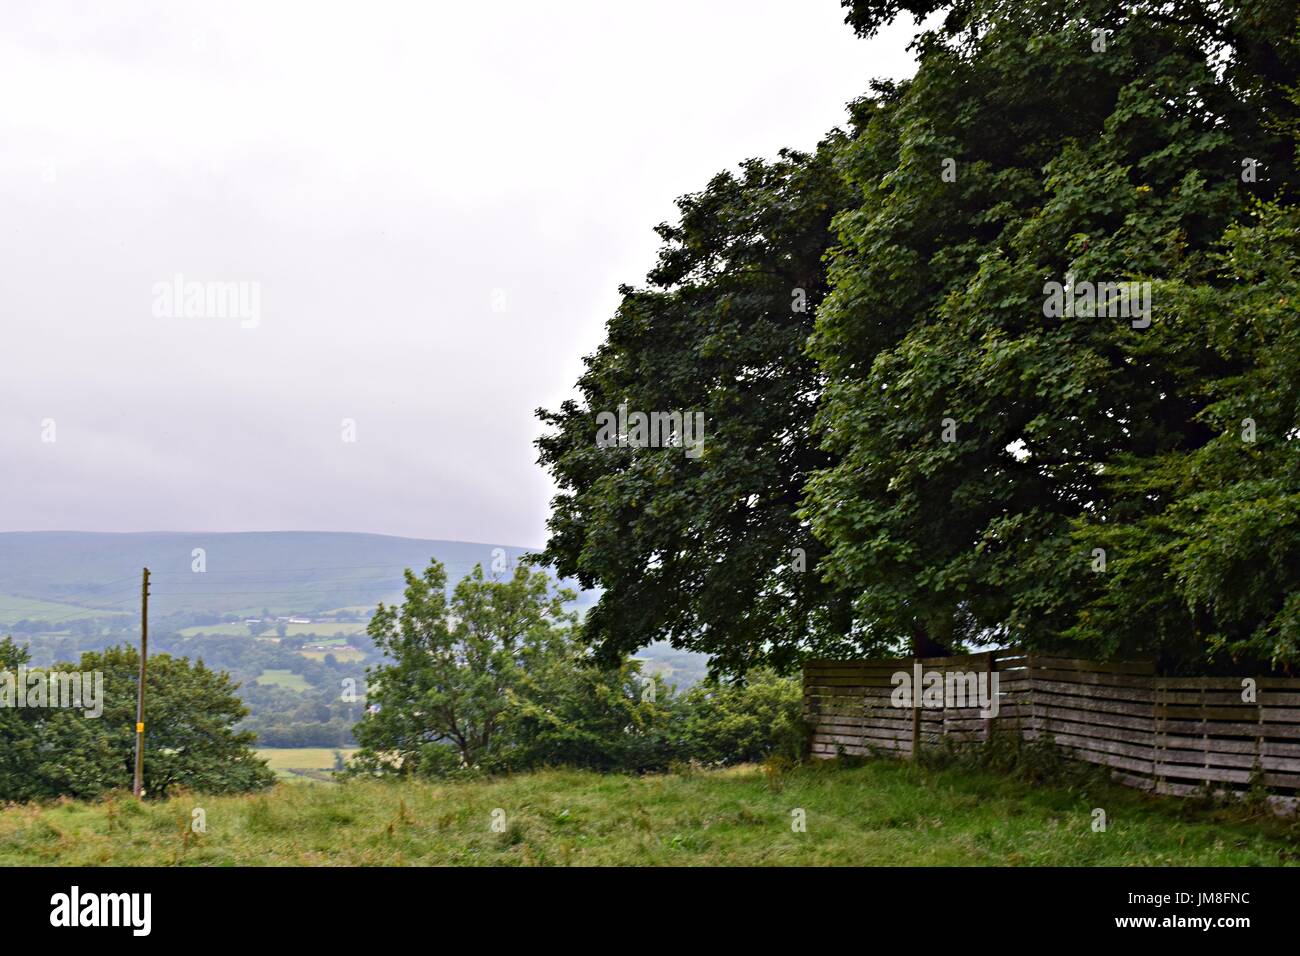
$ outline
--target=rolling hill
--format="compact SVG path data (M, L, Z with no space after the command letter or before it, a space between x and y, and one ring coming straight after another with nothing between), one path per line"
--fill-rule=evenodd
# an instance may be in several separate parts
M55 624L95 616L138 613L141 567L151 568L151 618L186 612L210 614L304 613L350 607L369 610L380 600L390 601L401 595L403 568L423 569L431 557L442 561L453 584L480 563L487 572L502 553L510 568L528 549L511 546L350 533L310 532L179 533L0 532L0 627L24 619ZM194 571L195 549L202 549L206 571ZM578 605L590 604L590 596L581 596Z
M509 569L530 550L522 547L354 533L306 532L179 533L4 532L0 534L0 637L13 628L24 635L113 634L133 640L138 631L141 567L151 569L150 619L158 634L248 636L250 629L230 616L308 615L313 625L288 624L284 630L292 635L326 635L362 629L361 623L339 623L351 611L361 622L379 601L400 602L404 568L423 569L435 557L447 567L449 587L481 563L490 574L498 547ZM636 656L672 683L688 686L704 677L707 658L660 643L641 649ZM575 581L564 581L578 595L574 606L582 612L595 602L599 592L581 590ZM89 644L76 643L57 652L60 659L72 659ZM194 572L194 550L202 548L206 571ZM274 633L277 624L266 622L266 634ZM328 611L326 624L315 615Z

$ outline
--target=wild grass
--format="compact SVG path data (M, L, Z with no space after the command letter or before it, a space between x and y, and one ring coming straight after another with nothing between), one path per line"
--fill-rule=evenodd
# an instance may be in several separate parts
M1037 866L1294 865L1300 861L1300 823L1241 806L1209 806L1147 795L1102 782L1052 786L993 771L919 766L883 759L848 767L835 761L795 767L778 764L636 777L561 770L455 783L352 781L329 787L280 785L264 794L232 797L185 795L141 804L122 794L96 802L65 801L0 809L0 864L155 865L1014 865ZM194 809L202 808L207 832L193 832ZM1107 830L1094 830L1096 808L1106 810ZM807 830L794 828L800 810Z

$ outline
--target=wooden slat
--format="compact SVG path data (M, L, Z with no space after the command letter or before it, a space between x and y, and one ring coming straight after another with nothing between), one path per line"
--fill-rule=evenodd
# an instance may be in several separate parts
M1096 662L1079 659L1040 655L1032 655L1029 659L1031 667L1038 669L1074 670L1095 673L1105 673L1141 676L1154 676L1154 663L1131 661L1123 662Z
M1151 678L1139 675L1064 670L1045 668L1034 668L1031 672L1032 678L1037 681L1054 681L1067 684L1084 685L1103 687L1139 689L1148 692L1153 692Z
M988 739L991 727L1002 727L1029 740L1045 733L1075 758L1109 767L1117 781L1171 795L1201 792L1206 787L1241 791L1257 773L1274 791L1300 791L1300 678L1257 678L1255 703L1240 701L1241 678L1157 678L1150 662L1093 662L1059 656L1000 652L919 661L925 670L945 673L996 670L999 678L998 718L982 718L978 706L905 708L892 707L893 673L913 671L912 659L808 662L804 678L804 711L812 732L810 754L823 759L841 752L862 755L886 751L908 757L917 741L923 749L945 740L961 744ZM1277 798L1283 803L1300 804L1289 792Z
M1174 691L1181 690L1235 690L1239 692L1243 689L1240 677L1155 677L1154 684L1157 688ZM1254 678L1257 690L1274 690L1295 692L1300 686L1300 678L1268 677Z
M1155 701L1155 691L1149 688L1133 687L1114 687L1103 685L1086 686L1076 682L1051 680L1036 677L1032 684L1035 693L1041 690L1064 696L1084 697L1088 699L1100 698L1131 703L1138 702L1149 704Z

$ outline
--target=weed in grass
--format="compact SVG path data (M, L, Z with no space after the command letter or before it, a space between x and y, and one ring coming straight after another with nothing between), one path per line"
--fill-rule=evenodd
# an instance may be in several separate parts
M498 836L497 843L502 848L514 847L524 842L526 833L525 828L516 820L512 820Z
M783 754L774 754L766 759L761 765L767 789L773 792L780 792L784 789L786 776L794 768L795 764L791 758Z
M274 812L271 807L269 795L259 795L249 798L245 810L245 825L250 832L255 834L274 835L279 829L278 821Z

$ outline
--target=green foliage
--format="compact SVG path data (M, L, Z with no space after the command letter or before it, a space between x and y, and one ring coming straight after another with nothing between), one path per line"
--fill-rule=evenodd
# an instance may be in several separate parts
M504 582L485 578L480 564L457 585L449 602L446 595L446 573L435 559L419 578L407 569L404 600L400 608L380 604L367 629L373 643L394 662L369 669L367 700L379 708L357 724L354 733L361 748L352 765L360 772L426 775L448 772L456 767L492 768L508 747L507 712L512 696L530 670L545 670L551 658L569 654L576 617L562 608L574 597L570 591L552 592L550 578L521 564Z
M1177 574L1168 554L1123 545L1117 574L1146 561L1145 592L1111 593L1114 628L1088 625L1089 603L1110 578L1090 575L1091 551L1122 531L1165 456L1197 450L1213 437L1206 382L1246 375L1256 358L1214 347L1204 313L1226 309L1246 275L1226 279L1215 271L1224 232L1242 224L1256 196L1293 195L1298 182L1284 131L1296 112L1282 84L1260 84L1245 65L1266 58L1274 74L1295 80L1294 10L1288 36L1261 27L1279 7L1231 5L1211 36L1195 16L1165 18L1142 3L1134 16L1111 4L972 3L952 5L977 32L951 28L921 37L922 62L913 81L878 91L875 113L845 155L843 170L867 197L858 210L839 216L830 294L819 313L811 345L828 376L818 421L839 461L812 478L805 515L831 552L822 568L855 594L856 625L879 650L994 641L1041 647L1084 641L1083 655L1160 653L1174 660L1201 657L1205 639L1169 613L1159 582ZM1044 316L1044 283L1069 273L1088 281L1151 281L1154 306L1149 329L1101 315ZM1298 584L1292 567L1261 585L1270 606ZM1201 290L1202 315L1192 319L1177 293L1185 285ZM1266 171L1255 184L1241 181L1242 157L1254 157ZM1104 53L1093 49L1093 26L1111 30ZM947 156L957 161L955 181L944 182L938 173ZM1080 521L1106 525L1106 534L1079 534ZM945 441L944 420L952 420L956 441Z
M1160 655L1168 668L1300 663L1295 302L1300 55L1292 0L1112 4L1098 0L846 0L848 22L865 36L901 13L945 16L915 39L919 68L910 81L877 83L853 108L851 132L831 135L812 156L785 152L775 164L751 161L683 201L681 225L659 228L666 242L648 291L629 291L579 385L583 399L541 416L557 430L538 444L559 485L546 560L607 592L590 617L590 637L604 653L631 651L655 638L713 653L714 672L738 674L765 662L787 670L801 655L914 651L929 655L992 642L1101 654ZM597 449L591 415L625 400L638 409L705 408L713 446L696 462L673 450ZM1149 282L1153 299L1146 327L1089 307L1067 317L1044 310L1048 282ZM781 297L797 284L814 290L810 315L785 315ZM809 574L789 573L790 548L807 548ZM1260 438L1245 448L1237 435L1245 417L1257 422ZM1091 569L1097 548L1111 560L1105 574Z
M642 675L640 662L625 658L609 667L577 641L573 618L562 610L568 593L551 594L546 576L520 566L509 581L486 581L479 570L458 584L450 603L444 601L444 571L435 561L420 578L408 572L407 601L399 608L381 606L372 622L371 636L394 661L371 672L369 700L379 706L353 730L362 747L349 762L350 774L440 777L561 766L620 772L659 771L681 762L718 765L761 759L775 753L793 760L803 754L800 683L758 668L744 684L699 684L680 697L659 677Z
M802 718L802 690L800 681L783 677L770 669L757 669L750 672L743 683L699 684L689 690L682 699L674 739L681 753L693 760L710 765L756 762L772 756L790 761L801 760L806 749L807 734Z
M1227 371L1195 380L1201 407L1196 419L1212 437L1196 447L1177 447L1146 457L1127 454L1106 469L1104 505L1077 518L1072 532L1076 541L1105 548L1113 556L1107 573L1095 579L1066 637L1105 649L1149 649L1164 653L1171 666L1204 660L1219 666L1296 664L1300 659L1300 386L1300 208L1261 203L1250 221L1229 227L1224 250L1216 259L1217 275L1201 283L1168 283L1169 321L1148 351L1163 347L1184 355L1195 348L1213 354Z
M802 646L822 646L828 655L847 630L847 604L816 570L824 550L795 515L808 473L831 462L811 432L819 375L804 346L826 286L823 258L833 217L852 197L832 167L845 135L835 132L812 155L784 150L776 162L746 161L737 173L720 173L702 191L680 199L680 222L657 227L664 243L646 289L622 288L623 300L578 385L581 398L538 416L555 430L538 441L540 459L558 483L543 560L603 594L585 620L585 634L607 664L656 640L713 655L714 670L740 672L765 662L787 669ZM596 416L625 404L630 410L702 412L706 423L702 455L690 459L681 447L646 448L597 447Z
M637 662L624 662L619 668L602 668L584 654L571 659L555 661L542 679L527 681L518 696L520 706L512 721L516 742L509 759L510 767L567 766L622 772L656 771L684 765L724 766L776 757L792 763L803 758L806 740L800 683L766 668L753 669L743 682L702 682L679 696L660 679L641 676Z
M511 767L568 766L597 770L642 772L666 768L674 745L668 734L675 703L669 687L659 678L642 676L639 662L626 660L612 668L599 665L584 652L575 650L571 655L554 658L527 675L513 696L514 709L511 715L512 748L506 764Z
M84 654L78 664L62 663L50 669L55 672L101 673L103 681L102 715L90 718L82 709L31 707L0 709L0 800L21 801L62 796L93 797L110 790L129 789L133 782L139 656L133 648L124 646ZM180 787L204 793L236 793L270 786L275 775L249 749L255 735L231 729L247 713L227 675L164 653L150 656L147 675L144 787L147 794L158 798ZM14 670L26 661L25 652L8 639L0 643L0 670Z

